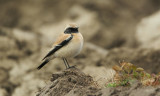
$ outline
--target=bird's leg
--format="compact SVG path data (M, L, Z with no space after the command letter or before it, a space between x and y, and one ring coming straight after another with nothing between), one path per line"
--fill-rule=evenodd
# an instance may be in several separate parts
M64 58L68 66L69 69L70 67L70 66L66 58Z
M75 66L70 66L67 59L65 58L64 58L68 66L68 68L75 68Z
M66 58L62 58L66 67L67 70L69 67L65 59Z

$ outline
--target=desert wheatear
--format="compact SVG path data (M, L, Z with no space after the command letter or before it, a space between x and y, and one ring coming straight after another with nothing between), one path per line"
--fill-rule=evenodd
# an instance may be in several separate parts
M66 67L66 68L70 68L70 67L66 58L73 57L74 57L79 54L83 46L83 37L79 31L78 30L78 26L76 24L72 23L73 24L68 24L67 27L66 27L64 32L59 36L55 42L54 41L53 48L49 52L43 59L43 63L40 65L39 65L37 69L40 69L51 60L55 58L62 58Z

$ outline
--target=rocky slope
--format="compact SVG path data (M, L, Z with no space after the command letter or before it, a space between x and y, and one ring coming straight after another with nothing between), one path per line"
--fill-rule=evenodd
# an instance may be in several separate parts
M56 73L52 74L51 82L49 83L37 93L37 96L61 96L59 95L68 96L159 96L160 94L160 86L153 87L149 86L143 86L137 81L134 82L131 86L127 87L106 88L100 88L100 86L98 86L96 81L93 81L93 78L89 76L84 74L83 72L76 68L70 68L60 73Z

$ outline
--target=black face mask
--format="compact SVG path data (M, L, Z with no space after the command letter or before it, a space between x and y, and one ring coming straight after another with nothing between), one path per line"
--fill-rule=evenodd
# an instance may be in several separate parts
M65 34L78 33L78 28L67 28L64 32Z

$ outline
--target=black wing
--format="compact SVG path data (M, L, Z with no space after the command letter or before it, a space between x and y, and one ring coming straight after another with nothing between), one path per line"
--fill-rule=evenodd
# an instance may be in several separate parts
M43 60L54 53L55 52L64 46L69 43L69 42L73 37L73 35L71 35L71 36L56 46L41 60Z

